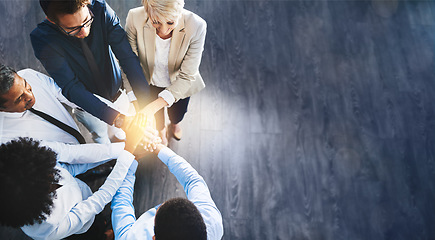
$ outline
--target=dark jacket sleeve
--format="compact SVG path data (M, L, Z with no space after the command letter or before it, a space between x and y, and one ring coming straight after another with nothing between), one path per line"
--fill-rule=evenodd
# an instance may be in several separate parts
M35 29L30 35L31 41L36 58L42 63L46 70L59 86L62 90L63 95L69 100L101 120L111 125L119 112L113 109L93 95L80 81L77 76L71 68L62 53L62 49L55 44L50 44L49 40L41 34L39 30Z
M121 26L118 18L113 10L106 2L106 24L108 36L109 43L114 53L127 77L138 100L141 107L143 107L151 101L149 93L149 86L144 74L138 58L132 50L127 38L125 30Z

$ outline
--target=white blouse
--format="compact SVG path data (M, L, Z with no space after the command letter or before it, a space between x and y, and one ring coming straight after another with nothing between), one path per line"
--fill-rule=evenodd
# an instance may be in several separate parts
M168 68L168 64L169 52L172 38L164 39L160 38L157 34L156 38L155 46L156 46L155 50L154 69L151 81L151 84L157 87L165 88L171 85ZM158 96L161 97L168 103L169 107L174 103L175 99L172 94L167 90L163 90Z

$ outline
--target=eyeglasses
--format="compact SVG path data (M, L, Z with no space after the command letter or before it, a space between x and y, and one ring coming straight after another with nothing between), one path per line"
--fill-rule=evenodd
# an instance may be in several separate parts
M89 28L92 23L94 19L94 16L91 10L87 7L89 11L91 18L84 23L80 26L74 28L69 31L67 31L62 27L57 24L55 25L58 26L61 30L61 31L70 36L76 36L80 31L81 33L82 28Z

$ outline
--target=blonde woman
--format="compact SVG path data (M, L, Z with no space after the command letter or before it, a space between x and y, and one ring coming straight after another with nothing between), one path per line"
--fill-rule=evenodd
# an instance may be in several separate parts
M204 46L206 33L206 22L196 14L184 9L184 0L142 0L143 7L134 8L129 11L126 22L127 37L133 50L138 56L145 75L150 85L151 94L164 99L168 104L168 114L171 122L168 131L176 140L180 140L182 136L182 131L179 124L187 110L190 97L205 87L203 80L199 72L199 67ZM167 145L166 130L164 119L164 112L162 108L156 114L157 126L163 143Z

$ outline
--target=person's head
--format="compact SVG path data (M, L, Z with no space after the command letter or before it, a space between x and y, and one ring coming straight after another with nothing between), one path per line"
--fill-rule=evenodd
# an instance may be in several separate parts
M60 30L65 34L74 37L80 38L84 38L88 36L90 32L90 28L93 21L93 15L91 10L87 6L90 2L90 0L40 0L40 5L46 15L48 20L53 23L57 25Z
M166 35L170 34L173 29L177 26L180 17L184 6L184 0L142 0L142 3L145 8L145 10L150 19L152 25L156 28L157 32Z
M174 198L165 202L159 207L155 216L155 223L154 230L155 234L154 239L157 240L206 240L207 238L206 226L200 212L192 202L183 198Z
M50 214L53 200L56 196L54 187L58 182L59 178L59 174L56 168L56 153L46 147L40 146L38 142L28 138L21 138L11 141L0 146L0 186L2 197L0 201L0 224L5 226L18 227L42 222Z
M11 68L4 65L0 64L0 111L7 112L23 112L33 106L35 102L35 98L30 85L27 81L18 75L15 70Z

